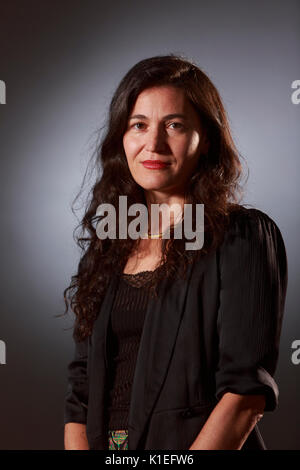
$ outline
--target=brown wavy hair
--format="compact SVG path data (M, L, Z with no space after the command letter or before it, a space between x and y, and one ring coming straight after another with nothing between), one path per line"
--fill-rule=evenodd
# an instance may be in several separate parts
M200 156L197 167L186 189L185 203L204 203L204 244L201 250L185 250L185 238L175 240L172 227L170 239L162 239L162 248L163 258L149 286L157 296L157 287L162 279L170 280L179 275L184 275L188 263L194 259L206 255L221 243L229 220L229 214L241 207L239 203L242 196L242 187L240 183L242 172L240 157L232 138L227 116L218 91L206 74L192 61L181 55L170 54L156 56L139 61L126 74L119 84L111 100L107 119L105 135L99 139L94 152L95 162L92 170L96 175L96 180L90 191L91 198L86 203L85 213L76 229L81 229L80 236L74 237L82 252L76 275L72 276L71 284L63 291L67 314L69 303L76 317L73 334L75 340L80 341L92 333L93 324L98 314L112 274L122 273L129 256L139 246L140 240L126 239L99 239L96 233L96 224L99 219L96 215L97 207L103 203L111 203L115 208L118 222L119 195L126 195L128 205L135 203L147 204L143 188L137 184L130 173L123 145L123 136L127 128L129 116L139 94L145 89L153 86L170 85L183 89L187 97L195 108L206 131L210 145L208 153ZM128 224L134 218L128 217ZM81 193L81 188L75 202Z

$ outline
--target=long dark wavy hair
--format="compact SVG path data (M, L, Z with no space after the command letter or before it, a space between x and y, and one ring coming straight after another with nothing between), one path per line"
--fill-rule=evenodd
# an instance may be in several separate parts
M171 227L170 239L162 239L162 260L149 286L157 295L157 287L162 279L170 280L179 275L184 275L188 263L200 256L205 256L221 243L228 223L230 214L240 208L240 200L243 194L241 183L242 169L240 157L232 138L227 116L218 91L206 74L192 61L181 55L170 54L156 56L139 61L126 74L119 84L110 102L105 134L96 144L94 169L97 178L90 191L90 198L86 203L85 212L79 225L81 232L75 239L82 251L77 272L72 278L70 285L63 291L67 314L69 303L76 317L72 336L79 342L92 333L93 324L98 314L112 274L122 273L130 254L137 250L141 240L111 238L101 239L97 236L96 225L99 220L96 212L99 205L107 202L114 205L118 222L119 195L126 195L128 205L135 203L147 204L143 188L137 184L130 173L123 145L123 137L128 125L128 118L138 96L144 89L154 86L169 85L183 89L187 97L197 112L206 131L210 145L208 153L199 157L198 165L186 189L185 203L204 203L204 244L201 250L185 250L185 238L177 239L172 237L174 233ZM128 224L133 219L128 216Z

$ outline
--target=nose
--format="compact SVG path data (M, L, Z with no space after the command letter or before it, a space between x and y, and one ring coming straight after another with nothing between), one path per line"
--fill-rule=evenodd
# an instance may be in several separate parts
M158 126L153 126L152 128L148 130L146 140L147 138L146 145L146 150L150 152L159 152L164 150L165 146L165 134L163 129Z

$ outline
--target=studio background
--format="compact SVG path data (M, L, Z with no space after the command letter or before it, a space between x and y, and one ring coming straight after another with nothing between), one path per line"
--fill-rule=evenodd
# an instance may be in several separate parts
M228 113L235 141L249 168L249 175L244 202L264 211L277 223L284 239L288 257L289 279L278 366L275 377L280 392L278 410L265 414L259 425L268 449L300 449L300 366L291 362L291 343L300 337L299 302L299 278L300 258L298 244L299 224L299 105L291 103L292 82L300 78L299 50L300 36L300 4L298 0L274 1L164 1L25 1L5 0L0 3L0 79L6 83L6 104L0 104L1 200L1 298L0 339L6 343L6 364L0 365L0 449L63 449L63 405L67 384L67 365L73 353L72 332L73 316L56 318L65 308L62 295L77 267L80 253L73 240L73 231L78 222L71 210L71 204L80 187L95 139L95 131L104 124L111 97L121 78L137 61L154 55L178 53L196 62L210 77L220 92Z

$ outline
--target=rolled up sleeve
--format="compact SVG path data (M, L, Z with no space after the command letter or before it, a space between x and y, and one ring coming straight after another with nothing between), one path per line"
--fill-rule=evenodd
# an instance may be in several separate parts
M216 398L220 400L224 393L229 392L240 394L265 394L266 402L265 411L274 411L278 405L279 390L274 378L278 358L281 329L284 310L287 282L287 261L285 248L281 232L273 220L265 213L257 209L246 209L242 216L236 217L221 246L219 259L220 273L220 294L217 324L219 344L218 353L218 364L215 376L216 380Z
M88 353L88 345L89 337L87 337L81 342L74 341L75 349L73 357L67 368L68 374L68 381L64 404L64 424L71 422L86 424L87 419L88 397L88 375L87 371Z

